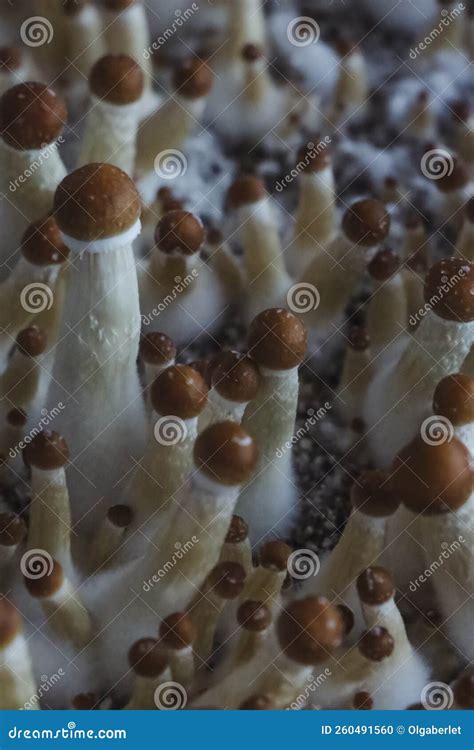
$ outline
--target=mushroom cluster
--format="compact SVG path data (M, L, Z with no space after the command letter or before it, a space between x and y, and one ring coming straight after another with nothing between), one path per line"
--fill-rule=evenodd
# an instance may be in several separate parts
M328 43L316 17L301 16L305 3L293 2L295 16L281 34L282 13L256 0L222 3L212 28L191 13L155 41L142 0L39 0L8 10L0 40L0 323L0 709L379 709L430 708L429 685L444 682L450 708L473 708L474 534L474 156L471 107L460 98L440 113L425 87L413 93L413 81L426 79L450 48L472 58L472 46L458 23L431 48L429 65L410 76L408 84L378 81L363 43L341 32ZM305 467L329 456L349 478L343 524L335 523L335 509L318 504L328 471L307 491L301 487ZM327 83L312 90L287 44L303 56L316 42L334 69ZM305 502L332 524L322 546L297 544ZM353 154L381 147L388 168L378 177ZM390 98L403 92L406 121L391 117ZM44 22L45 44L29 39L29 24Z

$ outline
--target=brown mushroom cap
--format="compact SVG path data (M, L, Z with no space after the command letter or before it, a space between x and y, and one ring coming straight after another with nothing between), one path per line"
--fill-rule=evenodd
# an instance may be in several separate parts
M187 365L198 372L202 376L206 383L209 390L212 386L212 374L214 367L214 358L210 356L210 358L192 361L187 363Z
M400 499L398 494L394 490L389 481L387 473L382 470L370 470L362 473L353 485L351 492L351 501L354 508L365 515L373 517L386 517L391 515L396 511L400 504Z
M394 647L394 641L391 635L386 628L379 626L375 626L370 630L366 631L360 640L358 647L361 654L371 661L380 661L392 654Z
M239 707L240 710L271 710L275 707L271 700L267 696L262 694L263 695L258 695L252 696L241 703Z
M55 142L61 133L67 118L66 106L62 98L44 84L36 82L25 82L14 86L5 92L0 100L0 132L5 143L16 150L27 150L40 149Z
M100 702L97 695L91 692L77 694L72 700L71 705L73 710L93 710Z
M31 571L30 568L30 560L26 561L26 572L23 577L26 588L31 596L35 598L49 598L58 592L63 584L64 578L63 566L57 561L53 559L51 567L51 558L48 558L47 553L41 554L39 552L35 554L34 561L31 557ZM38 576L38 566L44 571L42 575ZM39 562L41 557L44 562Z
M332 165L332 153L329 145L318 149L318 145L312 141L300 147L297 156L297 167L307 173L315 173L320 172Z
M458 157L452 157L452 162L453 166L452 170L448 170L447 173L437 179L436 184L439 190L444 193L447 193L462 189L469 183L469 172L465 164Z
M269 369L278 370L284 370L294 368L300 365L305 355L307 343L307 329L300 319L287 310L280 308L273 308L264 311L257 316L251 324L248 337L249 347L249 353L258 364Z
M123 54L119 55L108 54L102 57L93 65L89 75L89 83L91 91L97 98L116 105L126 105L137 101L141 97L144 87L144 76L142 68L132 57Z
M53 216L48 216L47 218L36 221L29 226L23 235L21 249L23 256L31 263L39 266L61 264L68 258L69 250L65 244L58 226Z
M239 403L245 403L250 401L255 398L258 389L260 378L257 366L250 357L235 351L223 351L216 358L212 376L212 384L216 391L224 398L231 401Z
M203 225L199 218L190 212L182 210L174 210L165 214L158 223L155 232L155 242L158 249L165 254L172 254L176 252L185 256L191 256L199 251L205 239L205 230Z
M69 452L68 447L63 437L58 432L40 431L23 450L23 455L27 464L36 468L47 471L62 468L69 461Z
M151 638L142 638L134 643L130 649L128 656L129 663L136 675L152 678L162 674L168 665L168 661L166 656L162 651L158 640Z
M7 413L6 418L7 423L15 427L22 427L26 425L27 419L27 414L23 409L19 408L13 408Z
M366 199L355 202L345 213L342 222L342 227L343 231L349 240L355 244L365 247L371 247L382 243L387 237L390 227L390 217L384 205L381 201L374 199Z
M257 177L250 175L243 175L234 180L227 193L226 200L226 204L229 209L237 209L243 206L253 204L265 198L267 194L263 181Z
M453 686L453 692L455 701L458 706L466 710L474 710L474 668L467 668L455 682Z
M230 544L239 544L245 541L248 537L249 530L248 525L243 518L237 515L233 515L231 521L225 540L225 543Z
M281 572L287 569L288 559L292 553L292 548L287 544L281 540L272 540L262 545L259 551L259 564L265 568Z
M111 164L92 163L79 168L64 178L56 190L54 201L54 209L57 222L62 232L81 241L91 241L116 235L124 232L136 223L140 216L141 210L140 200L133 182L124 171Z
M127 528L131 523L133 519L133 512L131 506L124 504L117 504L110 507L107 512L107 520L119 529Z
M19 47L11 46L0 46L0 74L10 72L18 69L22 62L22 52Z
M471 467L471 456L466 446L455 437L449 441L437 444L428 444L420 434L411 443L401 450L394 463L390 483L408 508L414 512L429 515L445 513L459 509L468 499L473 490L473 473Z
M242 565L236 562L228 561L222 561L215 566L211 571L207 580L209 586L218 597L227 600L236 599L242 592L245 584L246 576L245 570Z
M196 634L194 625L190 616L185 612L177 612L170 615L163 620L160 626L159 631L160 640L169 648L175 650L180 650L189 647L194 641Z
M393 598L395 593L395 583L390 573L385 569L379 566L371 566L362 572L357 579L357 590L360 598L363 603L373 606L382 604Z
M255 44L249 43L243 46L241 53L242 59L246 62L251 63L255 62L263 57L263 52L262 48Z
M21 630L22 626L22 622L20 614L10 601L6 597L2 596L0 599L0 647L5 648L16 636Z
M368 272L373 279L377 281L385 281L395 274L400 269L400 258L392 251L388 247L377 252L368 265Z
M140 355L145 363L153 365L164 365L174 360L177 354L177 349L172 339L165 334L160 332L151 332L141 337L140 344Z
M474 378L462 373L457 373L443 378L435 389L433 400L433 413L443 416L451 421L453 425L462 425L474 422Z
M194 462L201 472L211 479L224 485L235 486L248 481L254 473L256 468L258 455L257 448L251 436L238 424L231 422L224 422L211 425L198 435L194 447Z
M469 322L474 320L474 264L459 258L452 257L440 261L432 266L429 270L425 280L424 293L425 301L440 318L447 320L459 322Z
M353 705L355 710L369 710L373 708L373 699L369 692L363 691L358 691L354 696L353 701Z
M180 63L174 72L173 79L173 84L178 94L184 97L192 99L200 98L205 96L210 92L213 82L213 74L210 68L203 62L196 58L191 58Z
M2 512L0 515L0 546L9 547L17 546L19 544L25 539L27 532L27 528L23 519L19 516L12 512Z
M24 329L17 335L16 344L19 350L25 355L31 357L37 357L45 351L47 344L47 339L44 331L34 324Z
M277 633L280 645L288 657L297 663L306 665L317 664L326 659L331 652L341 644L344 633L344 622L339 610L334 606L324 596L314 596L291 602L278 618L277 625Z
M207 402L208 388L202 376L194 369L186 365L174 365L166 369L158 375L151 387L151 400L153 408L157 413L163 416L175 416L185 420L196 417L201 413Z
M261 632L265 630L270 626L272 618L271 611L267 605L261 601L249 600L245 600L239 607L237 613L237 620L240 626L246 630L252 632Z
M360 352L365 351L369 348L370 344L370 339L368 329L364 326L353 326L350 330L348 336L349 342L349 346L355 351Z

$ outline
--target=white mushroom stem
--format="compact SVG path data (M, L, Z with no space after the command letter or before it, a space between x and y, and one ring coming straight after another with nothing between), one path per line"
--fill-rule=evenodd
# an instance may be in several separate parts
M199 419L199 430L200 432L208 426L220 422L229 421L241 423L248 402L240 402L232 401L220 395L215 387L210 389L208 396L208 400L205 408Z
M216 243L209 242L207 262L222 281L230 299L237 298L243 287L243 276L241 268L233 255L229 243L223 240Z
M114 513L114 507L112 507L100 525L93 542L92 556L92 569L94 570L105 567L111 563L116 553L119 549L123 541L127 525L119 520ZM123 506L126 513L127 506ZM130 519L133 515L130 511Z
M91 69L95 62L105 54L105 47L100 14L98 10L93 4L88 2L75 12L65 17L64 22L64 28L66 44L66 56L72 63L67 70L67 77L71 76L76 83L85 85Z
M407 321L407 306L406 289L401 272L397 271L388 279L382 281L374 282L374 288L369 301L367 315L367 325L373 356L375 357L398 339L405 329Z
M104 36L109 54L125 54L136 60L142 67L145 77L145 88L150 89L152 85L152 66L151 55L147 54L150 44L149 26L144 5L141 0L135 0L129 7L119 12L103 10Z
M268 697L275 709L283 709L289 707L312 681L315 669L320 673L329 668L325 664L321 664L316 667L298 664L288 658L284 655L280 654L275 662L265 673L259 687L259 691L263 693Z
M434 139L437 133L437 124L433 109L432 102L424 89L416 98L407 115L407 124L404 132L414 138L428 142Z
M466 120L457 120L454 132L453 146L455 150L460 156L463 161L470 165L474 164L474 112L471 111Z
M418 258L429 263L429 258L430 250L425 225L420 221L411 226L407 226L401 252L401 258L405 261ZM408 319L423 307L424 302L423 297L423 284L424 280L422 271L417 268L417 264L412 262L411 264L405 264L401 271L405 287L405 294L407 302L407 311Z
M366 62L362 53L358 48L353 48L348 54L344 56L340 63L339 70L339 76L336 85L333 99L334 105L334 112L329 121L337 122L347 118L354 114L360 114L367 99L369 91L369 86Z
M126 105L119 105L101 100L91 94L91 106L87 116L84 135L78 162L78 167L95 162L110 163L120 168L130 176L134 173L136 153L136 140L141 104L140 100Z
M231 3L228 8L229 19L228 24L228 40L224 48L226 58L235 60L240 59L241 51L245 44L252 43L259 47L264 47L266 40L266 29L263 8L263 4L261 0L241 0L241 2L235 3Z
M164 671L159 675L149 677L138 674L134 674L133 686L131 696L129 701L125 707L128 710L155 710L159 707L155 700L155 693L160 684L170 681L172 678L172 673L169 667L166 667Z
M274 615L279 608L281 600L281 591L288 574L287 568L280 570L275 568L259 565L254 570L251 576L248 578L246 586L241 598L243 600L249 600L260 601L266 605L271 610Z
M57 560L68 570L71 563L71 519L69 497L66 482L65 471L63 467L52 470L43 470L32 466L31 483L32 500L30 508L30 518L28 538L28 550L45 550L53 559Z
M203 593L196 603L190 608L189 613L197 634L193 645L193 649L196 657L196 664L198 670L209 658L212 652L217 626L227 604L227 600L222 598L212 591L205 588Z
M0 645L0 710L40 709L39 701L31 701L37 692L30 655L25 637L20 630L7 645Z
M89 243L67 237L67 244L76 256L71 267L62 330L56 350L55 365L49 399L51 407L63 400L66 407L58 418L59 430L71 439L74 468L68 473L68 484L71 497L74 525L78 520L83 528L94 528L97 519L103 518L104 506L115 504L118 484L143 454L146 431L146 419L136 365L141 323L136 272L132 244L141 227L138 222L123 234Z
M84 648L90 641L93 635L93 626L90 614L82 603L70 580L64 577L61 585L57 591L49 596L41 597L40 602L47 619L47 624L59 637L63 638L78 648Z
M183 686L186 690L190 690L195 674L195 658L193 646L189 645L179 649L175 649L164 646L163 649L168 660L171 672L171 679Z
M220 556L220 561L225 561L234 562L240 564L244 569L248 580L253 571L252 554L249 538L248 537L243 540L233 543L227 541L223 544Z
M361 417L363 398L366 392L367 387L373 374L372 369L372 353L369 346L362 350L355 349L349 342L346 347L345 357L340 381L338 387L338 398L341 402L344 419L349 423L356 418Z

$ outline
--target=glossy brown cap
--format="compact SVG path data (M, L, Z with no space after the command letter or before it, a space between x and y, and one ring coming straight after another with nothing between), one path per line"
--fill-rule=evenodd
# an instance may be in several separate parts
M55 142L61 133L67 118L66 106L62 98L44 84L35 82L25 82L12 87L4 93L0 100L0 131L5 143L15 149L20 150L27 150L40 149Z
M131 523L133 519L133 512L131 506L124 504L117 504L110 507L107 512L107 519L112 525L120 529L127 528Z
M0 512L0 546L9 547L17 546L19 544L25 539L27 532L27 528L23 519L19 516L12 512Z
M395 593L395 583L390 573L385 569L379 566L371 566L362 572L357 579L357 590L362 603L372 606L380 605L388 601L394 597Z
M225 540L225 544L239 544L245 541L248 537L249 530L248 525L243 518L237 515L233 515L231 521Z
M19 47L9 46L0 46L0 74L8 73L17 70L20 66L22 62L22 52Z
M304 358L307 345L307 329L300 319L287 310L280 308L273 308L264 311L257 316L251 324L248 337L249 353L258 364L272 370L285 370L294 368L300 365Z
M159 641L152 638L142 638L134 643L129 651L128 658L129 664L137 675L150 678L156 677L162 674L168 665L168 661L166 656L161 649Z
M59 469L65 466L69 460L69 452L68 447L63 437L58 432L40 431L23 450L23 454L26 464L45 471Z
M339 610L334 606L324 596L313 596L304 599L300 599L292 602L284 609L277 622L277 633L280 645L290 659L300 664L308 665L317 664L326 659L330 653L342 643L344 632L344 622Z
M400 258L391 250L387 248L378 251L368 265L368 272L373 279L377 281L385 281L395 274L400 269Z
M262 48L255 44L249 43L244 45L241 52L242 59L246 62L251 63L255 62L263 57L263 53Z
M221 599L230 600L237 598L242 592L245 585L246 575L245 570L242 565L236 562L228 561L224 561L217 564L210 573L207 580L208 584L215 594Z
M31 570L28 566L29 560L27 560L26 567L26 571L23 576L26 589L32 597L41 599L53 597L59 591L63 584L64 578L64 574L62 566L58 561L53 560L51 565L51 559L47 554L41 555L37 553L34 558L31 558ZM44 573L38 577L38 568Z
M25 355L31 357L36 357L42 354L46 350L47 342L46 333L35 324L24 329L17 335L16 344L19 350Z
M379 662L391 655L394 648L394 640L386 628L380 626L376 626L364 634L359 642L359 650L361 654L371 661Z
M261 632L265 630L270 626L272 619L271 611L268 606L261 601L249 600L245 600L239 607L237 611L237 621L242 628L250 632Z
M265 198L267 194L263 181L256 177L251 175L242 175L235 180L230 187L227 193L226 200L226 204L229 209L237 209L243 206L255 203Z
M265 568L281 572L287 569L288 559L292 553L292 548L287 544L281 540L272 540L262 545L259 551L259 564Z
M400 504L400 498L391 485L386 472L382 470L369 470L362 473L353 485L351 492L351 501L354 509L367 516L376 517L387 517L393 514L398 508Z
M133 182L124 171L111 164L92 163L75 170L64 179L57 188L54 199L54 209L57 222L62 232L74 238L86 242L113 236L123 233L136 223L140 217L141 207L139 196Z
M178 253L187 256L193 255L199 251L205 239L205 230L203 225L199 218L190 212L182 210L174 210L165 214L158 223L155 232L155 244L160 251L166 254Z
M212 376L212 382L213 386L220 396L228 400L238 403L245 403L250 401L255 398L259 387L260 377L257 366L251 358L236 351L223 351L216 358Z
M169 648L175 650L180 650L189 647L194 641L196 634L194 625L190 616L185 612L177 612L170 615L163 620L159 629L159 636L161 641Z
M472 667L466 669L462 674L455 682L453 686L453 692L456 705L465 710L474 710L474 670Z
M101 58L93 65L89 77L90 91L98 98L115 105L126 105L138 101L143 93L144 85L144 76L142 68L134 59L127 55L113 55L109 54Z
M463 162L456 157L452 158L453 169L447 171L447 173L436 180L436 184L439 190L444 193L454 192L463 188L469 183L469 171Z
M241 703L238 710L271 710L275 707L273 703L270 698L263 694L261 695L256 695L252 696Z
M239 485L249 480L254 474L257 464L258 453L257 448L251 436L238 424L231 422L223 422L211 425L198 435L194 447L194 462L198 469L209 478L221 484L231 486Z
M68 258L69 250L65 244L58 226L53 216L48 216L47 218L36 221L29 226L23 235L21 249L23 256L31 263L40 266L61 264Z
M158 366L167 364L175 359L177 354L177 349L172 339L165 334L160 332L152 332L141 336L139 352L141 357L145 363Z
M213 74L211 70L205 63L195 58L191 58L179 64L173 75L173 84L178 94L186 98L195 99L206 96L211 90L213 82Z
M198 372L202 376L206 383L209 390L212 386L212 374L214 367L214 358L210 356L210 358L192 361L187 363L187 365Z
M174 365L166 369L158 375L151 387L151 402L154 410L159 414L165 416L173 415L182 419L188 419L196 417L201 413L207 403L208 389L203 377L194 369L186 365Z
M390 227L390 217L384 205L381 201L374 199L364 199L353 204L345 213L342 222L342 230L350 241L364 247L371 247L382 243L387 237Z
M20 614L18 611L8 599L1 595L0 600L0 647L4 648L10 644L22 629L22 622Z
M414 512L429 515L445 513L459 509L468 499L473 490L473 476L470 453L464 444L454 437L449 441L437 444L428 444L420 434L407 446L401 450L394 463L390 483L408 508Z
M438 316L443 319L458 322L469 322L474 320L474 264L459 258L452 257L440 261L431 267L426 277L424 289L424 295L425 301Z
M353 702L353 706L355 710L371 710L373 707L373 699L369 692L363 691L359 691L354 695Z
M93 710L97 707L100 702L97 695L91 692L77 694L71 701L71 706L73 710Z
M329 146L325 146L318 148L318 143L310 142L300 147L297 156L297 166L305 172L308 173L316 173L324 170L332 164L332 153Z
M360 352L365 351L369 348L370 344L370 340L369 333L367 328L363 326L353 326L350 330L348 336L349 342L349 346L355 351Z
M433 400L433 410L434 414L440 415L450 420L452 424L458 426L468 424L474 422L474 378L462 373L457 373L443 378L435 389Z
M19 408L13 408L7 413L6 418L7 423L12 426L17 427L23 427L27 422L27 414L23 409Z

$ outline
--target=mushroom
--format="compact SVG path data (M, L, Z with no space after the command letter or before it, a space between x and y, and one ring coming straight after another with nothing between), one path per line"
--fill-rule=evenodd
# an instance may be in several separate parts
M239 563L244 569L248 578L253 570L252 556L250 544L248 536L249 529L247 524L243 518L235 514L232 517L221 551L220 561L226 561Z
M397 340L405 330L407 318L407 302L405 285L400 270L400 261L398 257L392 250L385 248L377 253L368 265L369 274L373 283L372 293L369 300L367 314L367 324L372 356L376 357Z
M224 238L222 232L215 228L210 228L207 233L207 240L205 249L207 257L207 262L213 269L224 285L229 299L237 299L243 288L244 282L242 270L239 264L233 254L228 242Z
M237 237L244 250L245 284L245 298L242 303L242 312L246 320L251 320L265 309L285 303L291 280L285 269L283 253L278 232L277 221L272 200L268 195L261 180L253 176L244 175L234 181L227 194L227 206L238 222Z
M245 591L245 599L257 601L261 601L275 614L280 607L281 601L280 593L285 584L288 573L288 560L292 552L292 548L282 540L273 540L263 544L258 553L258 564L253 573L248 579Z
M405 233L401 253L401 257L404 263L401 272L405 287L405 295L407 302L407 312L409 325L415 328L418 323L416 314L424 305L423 291L424 279L428 265L430 252L430 248L425 225L417 214L411 214L405 222Z
M260 378L257 366L249 356L241 354L235 351L222 351L215 359L212 375L212 387L209 392L209 396L207 405L199 420L199 430L203 429L210 424L223 421L241 422L247 405L257 396Z
M450 135L454 150L466 164L471 165L474 161L474 112L468 101L463 100L452 103L451 107L452 121Z
M420 141L424 143L428 143L434 140L437 135L437 123L434 113L433 100L430 96L430 92L426 89L422 89L417 95L408 110L406 117L407 122L404 127L404 133L416 141Z
M170 680L171 674L167 658L160 648L160 642L153 638L142 638L134 643L129 652L129 663L134 675L133 687L130 699L125 708L129 710L150 710L158 708L155 698L155 694L159 685Z
M22 631L22 620L20 614L8 598L0 597L0 710L22 710L27 703L34 709L40 708L38 703L30 704L31 697L36 694L36 688L30 656L27 643Z
M184 210L175 210L167 213L158 223L155 234L155 248L149 260L139 267L139 282L143 325L150 330L162 330L178 344L188 343L204 333L211 334L220 323L227 308L227 296L224 284L212 267L203 261L199 253L205 238L204 226L198 217Z
M337 44L337 51L341 58L338 73L338 77L334 91L332 107L327 119L336 126L342 127L351 117L362 116L369 94L369 86L367 66L364 56L360 48L351 41L340 39Z
M255 477L243 488L236 511L249 523L250 537L253 544L260 543L270 535L274 536L287 530L292 522L297 499L297 490L291 462L292 439L294 432L299 387L298 370L306 352L306 330L303 323L287 310L278 308L266 310L259 314L251 325L248 338L249 354L259 366L261 378L259 390L256 397L248 404L241 423L255 438L260 450L260 457Z
M174 365L177 353L177 349L173 341L165 334L158 331L143 334L140 340L140 345L139 352L140 358L144 365L145 375L145 390L147 405L150 411L152 410L151 400L150 399L151 387L156 378L166 369Z
M457 677L452 686L454 701L453 709L470 710L474 710L474 674L473 669L468 667Z
M128 55L106 55L98 60L92 68L89 76L90 98L90 108L87 115L78 163L78 167L93 162L105 162L115 165L132 177L134 172L136 152L136 139L144 81L143 71L138 63Z
M241 630L240 636L235 649L234 659L237 666L251 661L260 651L264 642L270 636L270 626L272 622L272 613L270 607L261 601L247 599L240 604L237 613L237 620L240 626Z
M77 170L65 178L56 191L55 200L56 221L73 256L69 276L61 331L56 348L52 382L48 396L48 405L54 408L61 400L65 407L57 419L57 428L69 439L73 466L67 473L74 524L85 529L93 530L110 502L111 493L116 496L120 482L143 454L146 434L146 418L138 376L137 361L141 323L136 272L132 244L140 230L140 205L137 192L130 178L118 168L109 164L90 164Z
M81 101L86 79L88 78L92 67L105 52L105 47L100 14L97 7L89 0L64 0L62 4L64 40L67 58L70 63L62 76L62 80L66 79L69 97L74 102Z
M161 622L159 630L159 638L169 663L173 680L183 686L186 690L190 690L195 674L195 665L193 643L196 637L196 632L190 614L185 612L175 612L168 616Z
M372 374L372 355L370 347L371 344L368 331L365 326L353 326L349 331L341 377L338 385L337 394L341 404L341 414L347 423L353 425L354 421L361 419L361 403Z
M26 537L27 533L27 528L25 523L21 516L9 511L0 512L0 565L2 572L8 579L7 573L18 549ZM2 584L2 594L3 592L3 582Z
M91 570L94 571L100 568L107 567L114 559L117 552L122 545L127 529L131 525L134 515L130 505L118 504L109 508L105 518L100 524L93 541L91 555Z
M440 201L439 209L439 213L444 225L452 226L458 231L462 225L463 213L463 208L466 203L473 195L473 185L470 179L469 169L466 166L458 157L448 155L445 157L446 163L444 166L449 168L443 170L443 175L436 180L436 184Z

